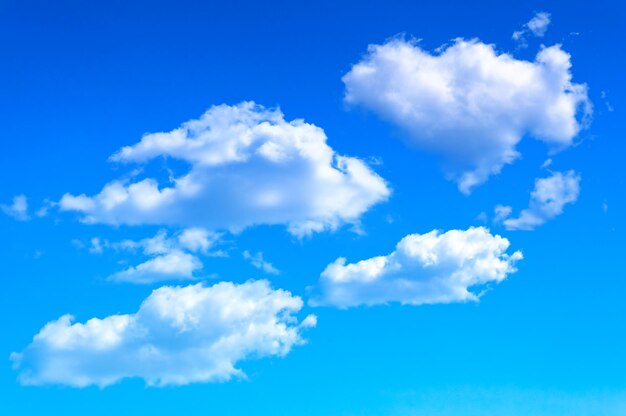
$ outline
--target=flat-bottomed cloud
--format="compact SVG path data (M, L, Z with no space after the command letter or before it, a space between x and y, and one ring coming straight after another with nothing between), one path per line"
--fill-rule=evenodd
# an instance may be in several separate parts
M137 144L125 147L111 157L113 161L127 163L143 163L160 156L173 158L189 163L189 173L173 179L173 183L163 187L153 177L130 183L119 180L109 183L95 196L65 194L60 202L61 209L82 212L84 222L131 225L148 224L225 229L236 232L250 226L264 224L284 224L296 237L339 227L346 223L358 224L361 215L375 204L386 200L391 193L385 181L358 158L338 155L326 142L326 136L321 128L302 120L286 121L279 110L266 109L249 101L235 106L220 105L210 108L201 118L184 123L181 127L169 132L148 134Z
M348 264L346 258L340 257L328 266L322 273L311 302L312 305L325 305L343 308L365 305L373 305L394 302L413 305L474 301L480 298L474 289L502 281L510 274L516 271L515 263L522 258L522 253L517 251L510 255L506 253L510 241L498 235L492 235L484 226L465 230L451 230L444 233L435 230L425 234L411 234L404 237L391 254L378 256Z
M268 356L285 356L294 346L304 343L300 330L316 325L315 315L309 315L299 323L295 315L303 306L302 300L286 291L272 289L266 280L237 284L222 282L209 287L199 284L182 287L162 287L152 292L135 314L112 315L102 319L94 318L84 323L74 323L72 316L66 315L45 325L23 352L12 354L11 359L18 370L20 383L28 385L61 384L77 387L92 385L107 386L126 378L142 378L150 386L180 385L198 382L223 381L246 375L235 365L246 359Z

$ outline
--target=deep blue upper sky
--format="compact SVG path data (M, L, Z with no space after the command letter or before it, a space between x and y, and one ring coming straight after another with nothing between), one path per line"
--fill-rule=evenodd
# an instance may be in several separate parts
M623 261L626 199L622 109L626 101L622 79L625 8L612 2L411 2L389 1L329 2L154 2L5 1L0 4L0 107L3 150L0 154L0 203L9 206L16 195L27 196L30 219L24 222L0 213L2 280L0 319L4 334L0 340L0 415L208 414L325 415L626 415L626 312ZM280 225L259 225L234 234L224 231L220 247L229 257L203 256L201 279L211 285L220 281L244 282L262 278L307 300L326 265L343 256L349 263L391 253L399 240L408 234L486 226L511 241L510 251L524 251L516 273L489 289L479 301L415 306L393 303L344 309L304 305L298 316L317 314L318 326L302 332L308 344L295 347L283 357L250 358L237 364L248 376L226 382L152 388L140 379L127 379L108 387L22 386L8 356L25 349L45 324L69 313L79 321L135 312L154 288L177 281L148 285L117 284L106 277L146 259L139 253L105 248L102 253L89 253L92 237L111 242L149 238L161 230L176 234L181 226L83 224L78 213L51 208L46 216L38 217L34 211L67 193L96 195L106 183L128 174L135 166L106 161L121 147L137 143L145 133L170 131L219 104L233 105L250 100L270 108L280 107L287 121L300 118L324 129L330 146L339 154L361 158L388 183L392 195L360 215L360 233L349 224L299 239ZM343 77L366 55L368 44L383 44L397 35L420 39L419 47L429 52L458 38L477 39L519 59L533 61L541 46L561 45L571 56L573 83L586 83L593 108L592 123L578 134L568 148L550 156L542 142L525 139L516 148L523 156L465 196L443 172L441 156L412 145L409 132L362 106L346 105ZM535 179L571 170L580 175L580 196L558 215L532 231L510 230L492 221L496 204L512 205L515 215L528 206ZM540 11L551 13L551 23L542 38L528 36L526 48L510 37ZM146 164L142 177L167 178L169 169L176 174L185 172L186 163L160 157ZM276 275L252 266L242 253L262 253L281 273ZM540 167L549 156L553 161L548 170Z

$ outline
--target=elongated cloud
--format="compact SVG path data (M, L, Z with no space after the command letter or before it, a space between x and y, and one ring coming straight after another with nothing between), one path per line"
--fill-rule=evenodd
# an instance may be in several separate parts
M158 231L155 236L143 239L138 241L132 240L123 240L119 242L107 243L109 247L119 251L129 251L133 252L139 249L146 255L154 255L165 254L174 250L184 250L196 253L210 254L208 250L218 243L221 236L219 233L212 232L201 228L188 228L183 230L169 238L167 231L163 230Z
M570 146L574 138L589 120L592 108L587 96L587 85L572 82L570 55L562 50L560 45L543 48L532 62L518 59L506 53L498 53L493 46L474 40L457 39L454 43L433 54L421 48L417 43L394 39L382 45L371 45L366 56L343 77L346 89L345 102L368 109L408 132L411 143L420 148L440 155L444 162L444 169L449 177L456 182L460 191L467 193L519 157L516 146L524 136L531 136L544 142L554 151Z
M267 109L250 101L235 106L219 105L211 108L197 120L191 120L171 132L148 134L134 145L125 147L111 157L113 161L127 163L142 163L161 156L174 158L189 163L188 174L173 179L173 183L163 186L151 177L135 182L114 181L108 184L95 196L65 194L60 202L61 209L81 212L85 222L115 224L158 224L236 230L259 224L285 224L293 235L301 236L338 227L346 223L358 223L360 216L374 204L386 200L390 192L384 180L376 174L360 159L336 154L326 143L324 130L300 120L286 122L280 110Z
M274 267L272 263L268 262L264 257L262 252L259 252L253 255L246 249L242 254L245 259L251 263L254 267L263 271L268 274L273 274L275 275L280 274L280 271Z
M94 254L100 254L106 249L128 252L135 254L139 251L150 258L136 265L132 265L123 270L110 275L108 279L112 281L141 284L149 284L166 281L177 280L189 280L198 278L196 272L202 269L203 265L197 254L202 254L208 256L222 256L222 251L209 251L219 241L221 234L200 228L187 228L170 237L165 230L160 230L155 236L138 240L125 240L114 242L97 237L91 238L89 251Z
M163 254L157 256L135 266L131 266L124 270L109 276L109 280L123 282L142 284L147 284L169 280L188 280L194 278L194 273L202 268L202 263L198 258L190 254L179 250L175 249Z
M551 17L550 13L544 12L539 12L534 15L532 19L525 24L522 29L513 33L512 38L525 44L525 37L529 34L538 37L542 37L544 36L551 21Z
M465 230L453 230L442 233L435 230L425 234L413 234L405 236L397 245L395 251L387 255L378 256L352 263L341 257L327 267L322 273L311 304L334 306L341 308L397 302L414 305L474 301L478 301L479 295L475 290L480 290L490 283L498 283L516 270L515 263L522 258L522 253L517 251L510 255L506 253L510 241L498 235L492 235L484 226Z
M534 189L531 193L529 207L521 211L519 217L515 218L508 218L503 220L504 227L509 230L532 230L563 213L565 205L574 203L578 198L580 191L580 183L581 177L575 171L571 170L566 172L555 172L549 177L536 180ZM511 212L509 208L508 213Z
M107 386L126 378L142 378L150 386L179 385L200 382L223 381L246 375L236 365L243 360L268 356L285 356L294 346L304 343L300 330L316 325L315 315L309 315L299 324L295 315L303 306L302 300L285 291L271 289L267 281L252 281L237 285L226 281L209 287L199 284L183 287L162 287L152 292L135 314L113 315L101 319L93 318L84 323L74 323L72 316L66 315L45 325L23 352L12 354L11 358L19 372L20 383L28 385L61 384L77 387L92 385Z

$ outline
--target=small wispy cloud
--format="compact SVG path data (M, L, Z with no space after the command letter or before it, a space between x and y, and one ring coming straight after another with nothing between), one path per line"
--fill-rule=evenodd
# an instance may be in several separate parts
M534 189L531 194L528 208L524 209L517 218L508 218L512 211L511 207L496 206L495 210L497 220L503 223L506 229L511 230L531 230L562 214L565 205L574 203L578 198L580 191L580 175L572 170L563 173L561 172L554 172L550 177L544 178L536 179Z
M19 221L26 221L30 219L28 212L28 204L26 196L22 194L23 195L18 195L13 198L12 203L8 205L4 204L0 204L0 208L6 215L10 216Z
M90 243L89 252L93 254L99 254L103 253L104 249L104 248L109 246L109 242L106 240L101 239L97 237L95 237L90 240Z
M608 112L613 112L614 110L614 108L608 100L607 94L604 90L600 92L601 99L603 100L605 105Z
M197 278L196 273L203 268L203 264L198 255L217 257L224 257L228 254L221 250L211 250L221 238L221 234L213 232L200 228L188 228L170 235L164 230L160 230L152 237L136 240L129 239L118 241L112 241L99 237L92 237L87 244L78 239L72 240L72 244L78 249L86 249L92 254L102 254L107 250L144 256L148 258L135 265L129 265L124 269L114 273L107 278L111 281L141 284L148 284L171 280L188 280Z
M539 12L534 15L532 19L522 26L520 30L513 32L512 39L518 42L524 46L526 46L526 40L527 36L542 37L544 36L551 21L551 17L550 13L544 12Z
M276 275L280 273L280 271L274 267L271 263L265 260L261 251L253 255L246 249L243 253L243 257L252 264L255 268L262 270L266 273Z

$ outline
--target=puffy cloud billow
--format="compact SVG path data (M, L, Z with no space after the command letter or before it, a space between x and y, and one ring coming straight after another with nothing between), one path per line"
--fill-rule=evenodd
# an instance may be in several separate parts
M273 290L266 280L238 284L222 282L209 287L199 284L182 287L162 287L152 292L135 314L112 315L102 319L94 318L84 323L74 323L72 316L66 315L45 325L23 352L12 354L11 358L19 374L20 383L28 385L61 384L77 387L92 385L107 386L126 378L142 378L150 386L179 385L197 382L223 381L246 375L236 365L243 360L268 356L284 356L295 346L304 343L301 333L303 328L315 326L316 318L311 314L299 323L295 314L301 310L303 303L301 299L283 290Z
M346 223L358 223L360 216L373 205L388 198L390 191L385 181L360 159L336 154L326 141L324 130L301 120L286 121L280 110L264 108L249 101L235 106L220 105L212 107L198 119L189 121L173 131L145 135L138 143L121 149L110 158L114 161L125 163L143 163L162 156L187 162L190 168L186 174L173 179L173 183L162 187L153 177L133 182L117 180L107 185L95 196L65 194L60 202L61 209L81 212L85 222L115 224L157 224L237 231L257 224L285 224L292 234L299 236L334 228Z
M460 191L467 193L519 157L516 146L524 136L531 136L546 143L552 152L570 146L574 138L588 122L593 108L587 96L587 85L572 82L570 55L561 49L560 45L542 48L534 61L520 60L507 53L499 53L494 46L475 40L457 40L433 54L421 48L418 43L396 38L382 45L371 45L366 55L343 78L346 90L345 102L369 109L407 132L412 143L418 147L442 155L446 174L458 184Z
M361 305L373 305L394 302L413 305L477 301L481 295L474 290L482 290L487 285L500 282L516 270L515 263L523 257L520 250L508 255L509 241L498 235L492 235L484 226L465 230L451 230L444 233L435 230L425 234L413 234L405 236L397 245L395 251L387 255L378 256L352 263L341 257L332 263L323 271L310 303L314 305L324 305L345 308Z

